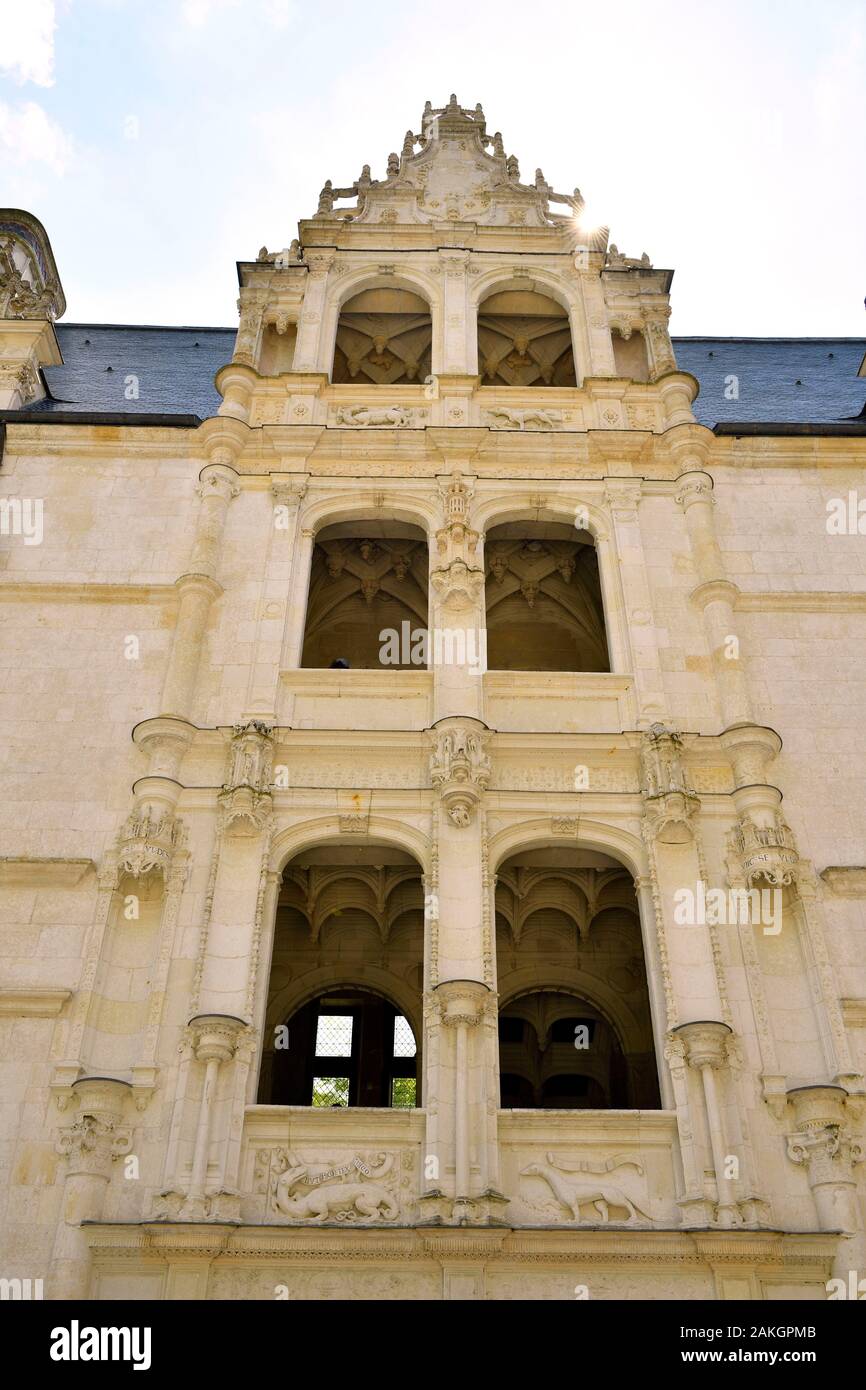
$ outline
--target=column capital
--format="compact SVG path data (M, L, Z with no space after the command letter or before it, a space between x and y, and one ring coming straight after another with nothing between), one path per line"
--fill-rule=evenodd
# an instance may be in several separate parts
M679 1025L671 1030L673 1035L685 1042L688 1064L697 1070L707 1066L715 1070L727 1064L727 1045L733 1034L729 1025L717 1020L698 1020Z

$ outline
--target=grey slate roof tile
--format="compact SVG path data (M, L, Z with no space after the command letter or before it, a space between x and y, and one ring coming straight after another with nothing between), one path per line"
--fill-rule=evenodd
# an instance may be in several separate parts
M215 414L221 400L212 382L216 370L231 359L236 332L231 328L189 328L71 324L55 326L65 363L44 371L52 399L34 402L29 410L44 412L106 412L194 414L204 418ZM856 376L866 349L866 338L738 338L684 337L672 339L679 367L698 378L701 390L693 408L699 421L709 426L726 422L830 423L857 417L866 403L866 379ZM126 377L138 377L138 400L125 398ZM738 398L725 399L726 380L735 375L738 381Z

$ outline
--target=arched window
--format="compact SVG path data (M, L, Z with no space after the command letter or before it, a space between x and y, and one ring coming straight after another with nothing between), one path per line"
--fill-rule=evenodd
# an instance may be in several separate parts
M364 289L343 304L338 323L332 375L333 383L354 382L382 385L422 383L431 372L432 326L429 303L418 294L405 289L394 287Z
M356 669L426 668L428 661L427 643L428 607L428 551L426 538L420 528L395 522L368 522L331 525L319 533L313 553L301 667L327 668L337 663Z
M605 672L610 670L597 556L591 535L564 524L520 523L495 526L488 533L486 543L486 592L487 663L490 670L583 671Z
M417 1048L411 1025L395 1006L380 996L351 987L333 989L304 1005L285 1021L287 1047L274 1049L269 1088L269 1104L310 1105L323 1108L356 1106L410 1108L417 1104Z
M626 869L609 857L596 851L556 848L522 852L509 858L497 872L496 907L499 992L504 1001L499 1020L501 1103L503 1108L566 1109L659 1108L660 1097L638 907L633 882Z
M526 289L512 285L498 288L480 304L478 314L478 362L482 385L531 387L576 385L575 365L569 318L564 308L556 300L527 283Z
M260 1104L405 1108L420 1104L420 1060L418 1052L422 979L424 900L420 865L405 851L381 845L334 845L299 854L285 868L277 909L258 1097Z

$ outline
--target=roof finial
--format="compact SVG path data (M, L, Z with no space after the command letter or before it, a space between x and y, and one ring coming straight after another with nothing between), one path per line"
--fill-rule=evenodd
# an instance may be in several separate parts
M402 154L404 158L413 157L414 149L415 138L411 130L407 130L404 139L402 150Z

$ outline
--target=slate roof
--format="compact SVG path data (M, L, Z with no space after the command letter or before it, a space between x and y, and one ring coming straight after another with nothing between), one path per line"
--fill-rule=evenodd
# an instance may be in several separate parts
M221 400L212 382L216 370L231 359L236 330L231 328L191 328L73 324L56 324L64 365L44 370L51 398L33 403L24 413L50 414L194 415L203 419L215 414ZM698 378L701 389L694 406L697 419L710 427L738 422L805 424L839 423L860 416L866 402L866 379L856 376L866 350L866 338L744 338L674 337L673 343L679 367ZM127 399L128 376L138 378L138 398ZM728 400L725 395L731 377L737 377L738 396Z
M698 420L709 427L730 422L838 423L859 415L866 402L866 379L856 375L866 352L866 339L840 338L731 338L675 337L672 341L679 368L696 376L700 383L700 393L692 408ZM725 399L726 378L737 377L738 398Z

